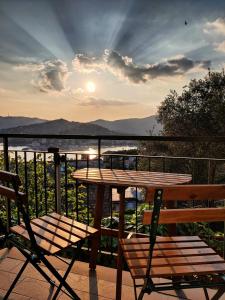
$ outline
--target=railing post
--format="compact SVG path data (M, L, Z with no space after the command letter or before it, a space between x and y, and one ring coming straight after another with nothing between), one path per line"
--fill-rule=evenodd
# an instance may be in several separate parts
M98 167L100 170L101 164L101 138L98 138Z
M6 171L9 171L9 161L8 146L8 137L3 137L3 141L4 157L4 167Z
M60 165L60 159L59 148L57 148L51 147L53 148L48 148L48 152L52 153L54 154L54 158L55 176L55 209L57 213L61 214L61 182Z
M4 159L4 167L5 171L9 171L9 162L8 145L8 137L4 136L3 139L3 143ZM6 228L7 232L9 232L9 228L11 227L11 207L9 199L7 199L6 204L6 217L7 221Z

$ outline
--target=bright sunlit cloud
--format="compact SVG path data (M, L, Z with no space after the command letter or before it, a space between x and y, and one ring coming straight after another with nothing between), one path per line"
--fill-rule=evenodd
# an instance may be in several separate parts
M94 93L96 89L96 86L94 82L92 81L88 81L86 84L86 88L89 93Z

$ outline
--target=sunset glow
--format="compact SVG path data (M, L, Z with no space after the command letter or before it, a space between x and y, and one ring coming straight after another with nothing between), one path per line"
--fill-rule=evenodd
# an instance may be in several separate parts
M1 0L0 6L0 99L1 115L37 117L45 119L64 118L73 121L88 121L96 119L106 119L111 120L127 118L142 118L156 114L159 106L172 89L179 93L194 78L203 78L211 71L221 71L225 66L225 0L174 1L172 6L170 1L163 0L153 1L144 0L140 1L127 0L119 1L84 0L80 1L64 0L21 1L9 0Z
M96 86L94 82L90 81L88 81L86 85L86 88L89 93L94 93L96 89Z

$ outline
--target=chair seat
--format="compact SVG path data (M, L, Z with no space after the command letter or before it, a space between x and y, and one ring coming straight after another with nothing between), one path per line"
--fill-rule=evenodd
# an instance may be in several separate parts
M53 213L31 220L31 225L37 244L41 249L50 254L54 254L61 250L66 248L96 233L97 233L97 229L94 228L73 220L67 217L60 215L56 213ZM10 228L10 231L19 235L28 240L29 240L28 232L25 227L25 224L21 223L20 225L17 225Z
M153 277L176 276L212 274L225 272L225 261L219 255L197 236L175 236L173 237L157 237L157 239L154 247L151 271L151 276ZM145 278L149 254L149 246L150 248L149 238L133 238L129 239L121 239L120 242L123 249L124 257L127 263L131 273L131 276L135 279Z

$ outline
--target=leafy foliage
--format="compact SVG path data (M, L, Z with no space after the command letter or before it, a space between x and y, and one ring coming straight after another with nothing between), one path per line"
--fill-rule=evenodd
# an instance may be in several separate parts
M55 211L55 169L54 162L51 155L47 155L45 161L43 154L36 154L35 159L31 158L27 159L21 154L16 157L10 152L10 171L18 173L22 181L22 186L28 197L29 211L30 217L40 216L50 212ZM89 212L87 206L87 194L86 187L82 185L76 187L76 183L72 180L70 175L73 170L74 172L74 166L70 165L70 161L68 161L67 172L67 183L65 177L65 171L62 165L61 168L61 189L62 209L65 213L66 207L66 203L68 203L67 208L67 213L74 218L84 223L92 223L93 218ZM6 224L6 201L4 198L0 198L0 218L4 227ZM18 216L16 207L12 203L11 210L11 220L12 224L16 224L18 221ZM0 165L1 169L4 169L3 159L3 155L0 153ZM0 232L4 232L4 229L0 227Z
M187 136L191 137L218 136L225 136L225 77L224 72L211 72L203 79L192 79L188 85L184 87L182 93L178 94L175 90L172 90L158 108L158 120L162 123L163 127L162 135L167 136ZM167 156L167 158L150 158L148 162L144 159L140 159L139 166L142 169L146 169L154 171L158 171L184 173L192 173L193 183L207 183L212 182L224 183L225 177L225 165L224 161L218 161L211 159L195 159L198 158L225 158L225 143L221 143L203 142L200 137L198 142L152 142L154 143L143 142L140 146L140 154L152 156ZM178 232L181 234L197 234L210 241L211 245L218 249L222 244L215 240L218 232L204 223L194 223L192 224L186 224L178 225ZM220 226L220 236L224 226ZM175 159L173 157L181 157Z
M180 96L176 91L171 91L170 93L161 104L158 110L158 119L163 125L163 135L174 136L225 136L225 125L224 121L225 115L225 77L224 73L214 72L209 74L203 79L195 79L191 80L188 86L184 87L183 91ZM206 156L215 158L222 157L223 159L225 152L225 145L216 145L209 142L202 144L200 140L198 143L188 143L184 145L180 143L174 143L170 144L171 150L172 153L178 155L186 155L198 157L202 157Z

